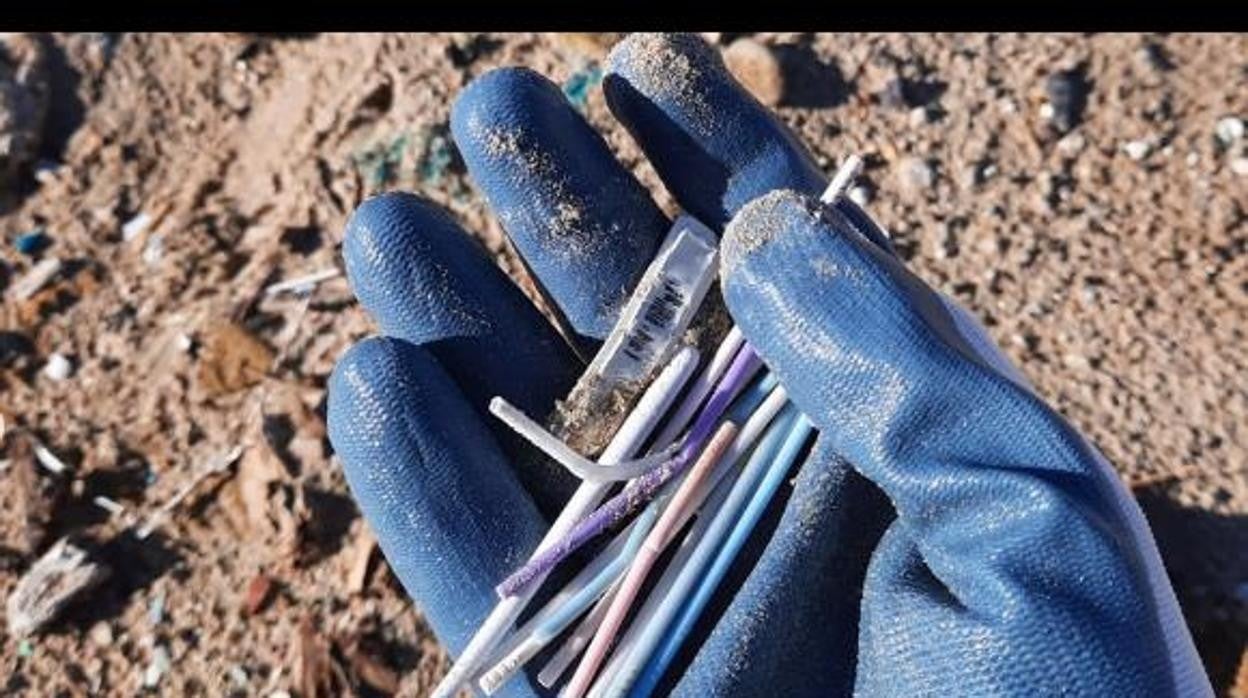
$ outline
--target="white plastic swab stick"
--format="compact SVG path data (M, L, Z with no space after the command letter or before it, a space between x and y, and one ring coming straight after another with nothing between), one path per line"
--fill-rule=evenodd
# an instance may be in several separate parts
M751 413L712 474L701 486L695 496L700 501L705 500L724 478L759 441L784 407L788 404L787 392L776 384L760 406ZM677 560L672 562L656 587L650 594L650 598L665 599L684 562ZM616 662L609 662L590 694L591 698L601 690L612 683L613 677L620 665ZM613 654L613 658L623 659L630 651L637 634L631 632L626 634ZM630 626L630 631L636 627L640 633L657 610L657 606L651 610L644 606ZM699 513L699 517L713 516L715 510L707 508ZM668 603L679 603L679 599L668 599ZM678 524L682 527L687 521L687 517ZM671 574L671 583L666 581Z
M520 435L582 480L590 482L617 482L632 479L641 475L672 457L680 446L673 445L641 458L629 461L596 463L581 455L501 397L497 396L488 404L490 411ZM698 350L685 345L673 358L669 366L672 370L664 372L659 378L669 383L677 381L683 384L697 367L700 357ZM661 384L657 378L654 386L661 391L670 390L671 385Z
M572 634L543 668L538 676L538 682L545 688L552 688L590 642L594 634L609 610L623 580L621 579L614 583L577 627Z
M668 492L651 503L646 512L615 538L607 549L596 557L587 568L595 570L592 575L583 570L507 641L499 645L484 666L494 667L481 676L478 682L487 694L492 694L520 668L516 667L504 674L506 660L518 658L522 644L539 650L555 638L548 638L537 647L536 636L539 629L555 615L563 612L563 606L583 591L585 587L602 583L597 577L606 566L614 564L626 540L632 535L641 519L653 509L653 517L657 518L676 483L669 483ZM679 406L661 434L652 442L652 449L660 449L674 443L714 385L724 373L744 339L738 328L733 327L722 340L713 357L686 391ZM567 657L567 661L561 664L552 659L546 666L554 671L553 683L586 644L596 628L592 612L565 642L563 650L556 657ZM569 655L569 646L576 649Z
M842 196L861 170L863 163L861 158L855 154L850 154L845 160L834 176L832 180L820 197L820 201L826 204L833 204Z
M450 698L482 668L482 663L522 612L541 585L541 580L536 580L524 592L500 600L462 651L457 660L432 693L430 698ZM683 381L665 380L663 375L673 368L669 365L645 392L602 453L601 461L622 460L631 456L641 447L683 387ZM610 483L587 483L578 487L534 552L535 557L548 546L562 539L578 521L591 512L610 490ZM665 389L656 388L661 382Z
M698 409L731 363L736 353L744 341L744 337L740 330L734 325L725 336L716 350L707 366L690 386L685 398L654 441L658 444L676 443L677 438L689 424Z

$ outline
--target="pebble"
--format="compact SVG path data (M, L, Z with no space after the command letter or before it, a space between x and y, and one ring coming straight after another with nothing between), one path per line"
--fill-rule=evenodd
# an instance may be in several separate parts
M1230 146L1243 137L1245 129L1244 122L1236 116L1228 116L1218 121L1215 127L1215 133L1218 140L1225 146Z
M162 645L158 645L154 647L151 661L145 669L143 683L146 688L155 688L170 668L172 663L168 650Z
M935 175L931 167L925 160L915 157L907 157L900 162L900 173L903 186L913 191L921 191L929 188L934 184Z
M95 645L102 648L106 648L112 645L115 639L114 633L110 624L105 621L99 621L93 625L89 631L89 637Z
M73 368L72 363L63 355L59 353L53 353L48 358L48 360L43 369L43 373L50 379L58 382L66 379L71 375Z
M1079 132L1073 132L1068 134L1058 141L1057 146L1058 151L1063 155L1069 158L1078 155L1086 147L1086 140Z
M159 235L154 235L147 239L142 255L143 261L150 266L156 265L162 258L164 253L163 236Z
M148 609L148 622L153 625L158 625L162 623L164 619L165 597L163 593L159 593L151 599Z
M1074 69L1062 71L1050 75L1046 82L1046 92L1052 111L1050 121L1055 128L1063 133L1069 131L1079 124L1086 104L1088 85L1081 70Z
M1231 170L1238 176L1248 176L1248 157L1238 157L1230 163Z
M1123 147L1124 152L1132 159L1138 161L1143 159L1148 156L1152 148L1150 142L1143 140L1134 140L1126 143Z
M911 128L918 128L928 123L929 121L929 115L927 109L924 107L917 107L909 111L908 118L909 124Z
M752 39L742 38L736 40L723 51L723 58L728 69L760 102L767 106L776 106L784 96L784 77L779 61L768 47Z
M124 241L130 241L145 231L153 220L149 214L141 212L125 223L122 227L122 236Z
M856 204L860 206L865 206L871 199L871 190L867 187L862 185L858 185L851 188L848 193L848 197Z

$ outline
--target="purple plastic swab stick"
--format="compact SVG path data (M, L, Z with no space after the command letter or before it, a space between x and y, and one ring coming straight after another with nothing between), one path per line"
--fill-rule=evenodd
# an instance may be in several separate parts
M665 484L680 473L693 462L709 440L717 423L734 397L761 366L761 360L749 344L745 342L695 421L679 453L672 459L630 482L621 492L576 524L566 536L551 545L505 579L496 588L496 592L502 599L522 591L530 582L548 571L590 540L626 517L651 498Z

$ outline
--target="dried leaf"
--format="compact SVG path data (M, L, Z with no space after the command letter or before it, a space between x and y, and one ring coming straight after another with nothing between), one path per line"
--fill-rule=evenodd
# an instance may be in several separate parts
M270 370L276 354L265 343L240 326L229 321L219 321L209 326L203 334L203 345L197 371L197 383L206 396L214 397L230 393L258 384Z

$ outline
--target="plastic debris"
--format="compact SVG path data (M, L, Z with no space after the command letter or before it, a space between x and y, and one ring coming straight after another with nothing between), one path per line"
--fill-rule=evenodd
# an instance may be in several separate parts
M67 605L81 594L103 582L111 572L108 567L93 560L87 551L63 538L57 542L35 563L19 581L8 598L6 608L10 634L24 636L37 631L56 618Z
M1055 129L1063 133L1070 131L1080 123L1087 101L1087 95L1090 87L1081 68L1057 72L1051 75L1046 82L1046 90L1048 102L1052 109L1050 121Z
M51 244L51 240L43 229L37 229L23 234L16 239L14 244L18 252L27 255L33 255L37 254L45 249Z
M123 240L128 242L134 239L147 230L152 221L152 216L146 212L141 212L122 225L122 236Z
M243 453L243 446L237 446L230 451L211 460L202 467L192 477L179 491L149 517L147 521L136 531L135 536L140 540L146 539L182 501L186 499L202 481L213 475L223 472Z
M142 254L143 261L150 266L154 266L163 258L164 250L164 243L163 236L159 235L154 235L149 237L144 247Z
M147 615L148 620L151 625L159 625L164 621L165 601L165 594L162 592L156 594L149 603Z
M448 135L449 130L445 125L431 130L425 139L424 146L417 169L420 180L425 184L436 185L440 183L454 161L455 157L454 145Z
M11 287L10 294L14 300L22 301L28 299L41 289L61 270L62 262L56 258L51 258L42 261L35 265L18 281Z
M1132 160L1139 161L1147 157L1152 152L1152 146L1147 140L1132 140L1123 145L1123 150Z
M354 158L356 166L364 171L368 179L370 187L375 189L393 183L397 177L409 139L408 134L402 134L387 144L378 144L358 155Z
M72 363L63 355L59 353L53 353L48 358L48 360L43 369L43 374L50 379L58 382L63 381L70 377L73 369Z
M1244 122L1239 118L1234 116L1230 116L1222 118L1218 121L1215 127L1215 134L1219 142L1224 146L1229 147L1244 136L1245 128Z
M18 643L18 655L23 658L28 658L34 655L34 645L28 640L24 639Z
M762 104L773 107L781 102L785 89L784 75L779 61L769 47L748 37L736 40L723 51L723 58L728 69Z
M581 69L573 72L563 84L562 89L564 95L573 106L582 112L586 109L590 93L601 84L603 77L603 71L597 63L591 62Z
M101 495L93 498L93 503L97 506L106 511L112 516L122 516L125 512L125 506L108 497Z
M33 452L38 462L46 469L53 473L58 475L62 474L68 470L68 465L42 444L36 440L32 439L33 445Z
M272 284L265 289L266 296L272 296L287 292L301 294L309 292L317 285L325 281L340 277L343 271L335 267L318 271L302 276Z

